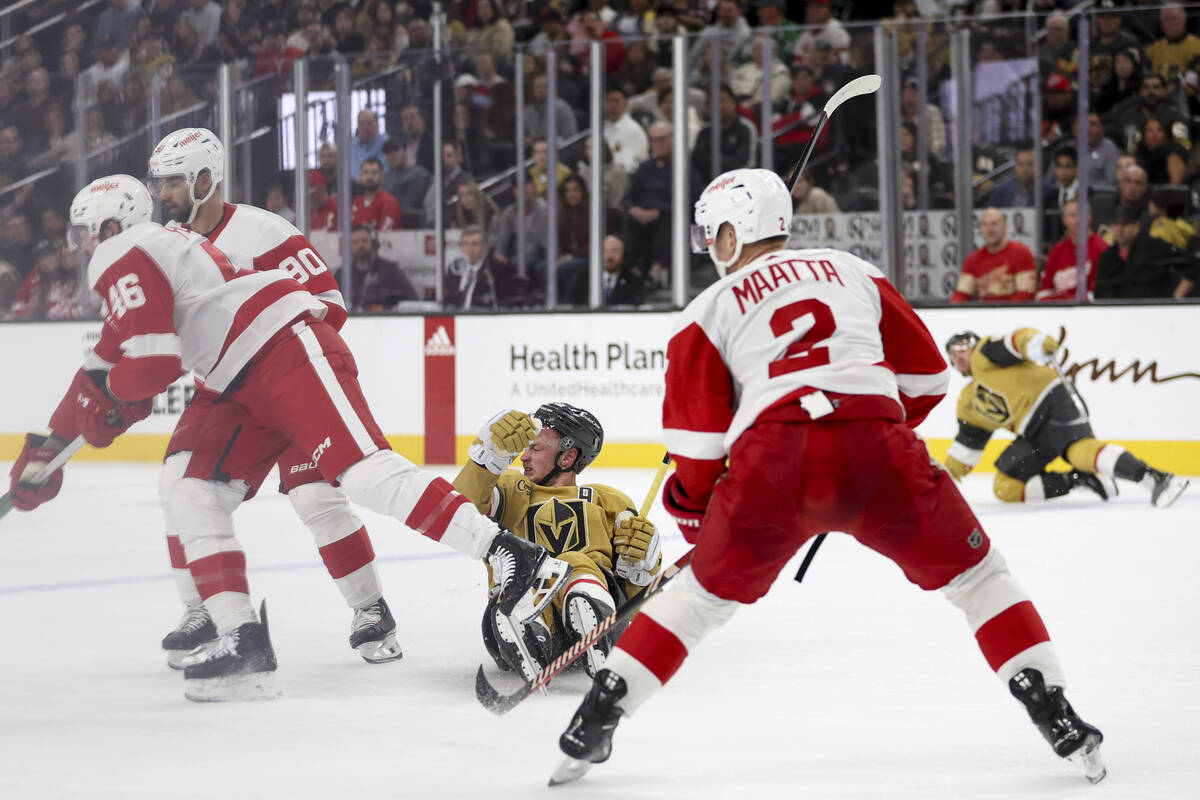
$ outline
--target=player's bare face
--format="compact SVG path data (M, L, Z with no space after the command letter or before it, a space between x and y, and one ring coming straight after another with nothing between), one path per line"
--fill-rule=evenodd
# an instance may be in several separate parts
M555 466L559 453L561 435L553 429L543 428L526 449L521 453L520 459L524 476L532 482L540 484L551 472Z
M972 349L968 347L953 347L950 352L951 358L954 368L964 376L970 376L970 362Z
M158 183L158 196L164 211L169 219L179 222L185 222L189 220L193 205L186 180L181 176L170 176L161 179Z

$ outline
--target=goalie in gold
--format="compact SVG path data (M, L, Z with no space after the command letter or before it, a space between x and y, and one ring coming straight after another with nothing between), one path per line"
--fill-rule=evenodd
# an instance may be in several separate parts
M504 529L541 544L574 568L570 580L539 618L528 622L518 630L510 630L494 613L494 596L483 618L484 643L500 668L521 672L527 680L576 641L591 633L613 610L648 584L660 568L659 536L652 522L637 516L632 499L615 488L599 484L577 485L576 476L598 456L603 443L603 428L591 413L565 403L546 403L531 415L514 410L498 413L484 425L469 450L469 460L454 481L455 488ZM614 631L588 650L583 661L589 676L598 671L619 631ZM521 472L507 469L519 453ZM524 655L513 637L520 637Z
M953 367L972 379L959 396L956 414L959 428L946 459L947 470L958 481L977 464L992 433L1002 427L1017 436L996 460L997 473L992 487L997 498L1005 502L1040 501L1064 495L1083 485L1106 500L1117 490L1111 479L1118 478L1144 484L1150 491L1153 505L1163 507L1172 504L1189 482L1150 467L1121 446L1095 439L1085 404L1074 387L1065 383L1050 364L1059 343L1036 329L1022 328L1004 337L980 338L971 331L955 334L945 345ZM1046 467L1059 455L1074 468L1067 472L1046 471Z

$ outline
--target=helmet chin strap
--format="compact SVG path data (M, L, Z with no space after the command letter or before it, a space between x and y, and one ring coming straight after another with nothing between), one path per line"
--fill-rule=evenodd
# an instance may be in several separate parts
M715 238L713 244L708 247L709 255L722 279L726 276L728 268L734 264L739 260L742 250L742 242L734 232L735 242L733 253L728 260L722 260L717 257L715 249Z
M211 197L215 191L217 184L210 179L210 188L203 198L196 198L195 193L195 183L193 182L188 184L189 197L192 202L192 206L187 223L189 226L193 224L198 213L199 207Z

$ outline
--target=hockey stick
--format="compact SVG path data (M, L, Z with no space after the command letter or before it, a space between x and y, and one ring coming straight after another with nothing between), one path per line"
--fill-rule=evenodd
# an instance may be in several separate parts
M816 537L806 553L799 567L794 579L798 584L802 581L808 569L818 550L827 536L829 532L823 532Z
M1078 415L1077 421L1087 421L1089 418L1085 403L1074 384L1073 380L1068 380L1056 359L1051 358L1050 363L1060 382L1066 389L1074 404Z
M868 74L851 80L831 96L824 106L813 132L796 164L788 175L786 182L789 192L793 191L811 156L824 127L835 110L848 99L876 92L881 85L881 77L876 74Z
M505 714L529 696L544 688L549 681L584 654L596 642L605 636L607 632L628 619L651 597L655 594L689 562L694 551L690 550L673 564L660 572L643 591L601 621L593 632L573 645L547 666L541 670L523 687L511 695L504 695L497 691L486 678L482 665L478 669L476 679L476 695L481 704L490 711L498 715ZM665 454L651 487L638 513L643 518L647 515L663 481L670 463L670 454Z
M60 468L86 443L82 436L78 436L72 441L66 444L28 483L37 486L41 486ZM2 518L13 509L10 492L0 496L0 518ZM51 436L47 441L56 437Z

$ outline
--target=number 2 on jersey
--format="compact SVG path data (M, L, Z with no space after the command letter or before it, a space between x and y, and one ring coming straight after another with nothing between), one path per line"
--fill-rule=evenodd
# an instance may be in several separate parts
M836 324L830 307L818 299L808 298L782 306L773 313L770 319L771 332L778 338L792 334L796 321L810 314L813 321L806 333L786 348L786 356L770 363L768 367L769 376L773 378L784 374L830 364L829 348L815 345L832 337L836 329Z

